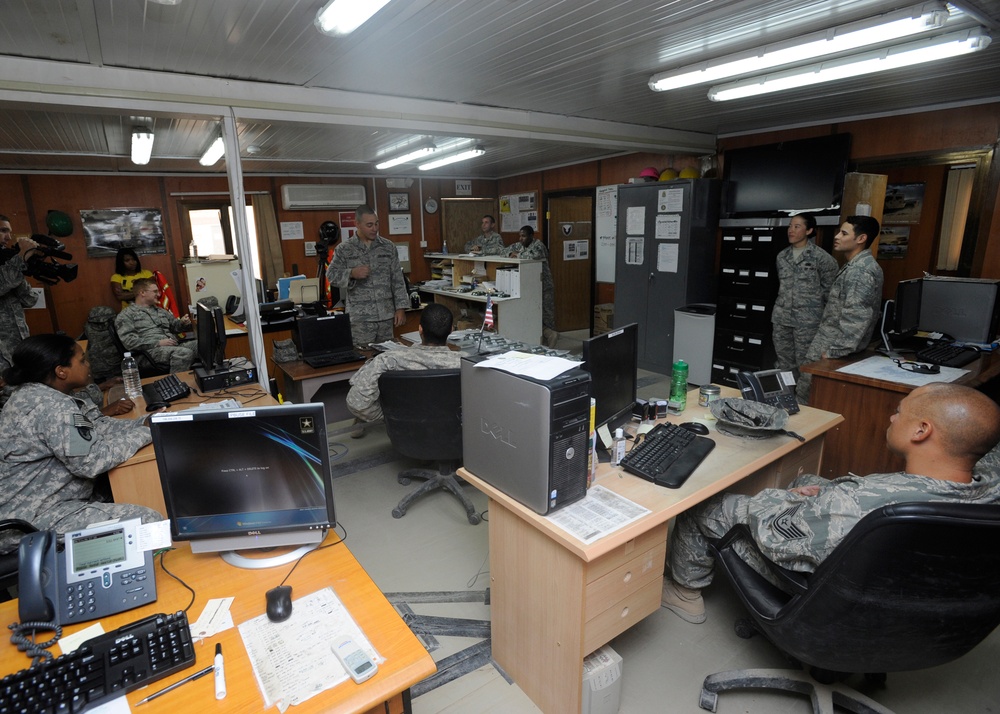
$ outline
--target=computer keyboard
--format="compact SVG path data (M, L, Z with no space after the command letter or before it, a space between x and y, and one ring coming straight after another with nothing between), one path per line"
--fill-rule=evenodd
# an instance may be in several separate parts
M622 460L621 465L626 471L662 486L673 488L679 488L705 458L715 448L715 441L699 436L672 423L660 423L646 434L643 441L633 447Z
M190 387L179 379L175 374L170 374L154 382L147 383L142 386L143 395L147 404L155 402L169 402L186 397L190 394Z
M918 350L915 355L916 361L925 362L954 368L961 367L975 360L980 356L980 352L975 349L952 344L937 344Z
M314 368L319 368L365 360L365 357L356 351L351 350L347 351L320 355L316 355L304 358L304 361L310 366Z
M0 714L41 714L46 711L76 714L95 708L109 700L193 665L195 658L187 616L181 611L174 614L156 614L131 623L87 641L74 651L0 679Z

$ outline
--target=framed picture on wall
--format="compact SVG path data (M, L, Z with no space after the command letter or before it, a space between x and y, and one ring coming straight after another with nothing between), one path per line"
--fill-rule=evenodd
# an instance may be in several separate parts
M133 248L137 254L163 254L167 253L162 224L161 210L152 208L126 208L124 209L101 209L80 211L88 257L103 257L116 255L118 249L128 247Z
M409 193L388 193L389 203L389 211L409 211Z
M897 184L889 184L886 188L886 194L883 212L883 223L894 224L919 224L924 196L925 184L921 183Z

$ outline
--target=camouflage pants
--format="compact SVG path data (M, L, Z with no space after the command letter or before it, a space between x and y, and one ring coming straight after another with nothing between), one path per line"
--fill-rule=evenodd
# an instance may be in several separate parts
M152 358L160 365L168 365L171 373L189 371L197 355L197 342L189 341L182 345L174 346L158 346L147 350Z
M393 319L378 321L362 321L352 322L351 327L353 343L358 347L367 348L369 345L392 340L394 336L393 333Z
M87 527L92 524L115 519L123 520L139 518L146 524L163 520L163 516L154 510L140 505L107 503L96 501L66 501L28 519L38 530L53 530L61 534ZM18 546L21 534L12 531L0 536L0 553L13 552Z
M805 327L774 324L772 334L776 357L775 368L785 370L792 370L807 362L806 353L819 326Z

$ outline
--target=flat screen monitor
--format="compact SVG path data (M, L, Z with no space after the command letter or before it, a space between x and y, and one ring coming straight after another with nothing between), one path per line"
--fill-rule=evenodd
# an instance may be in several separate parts
M321 402L290 405L155 413L149 422L165 504L174 541L190 541L193 552L222 552L224 560L240 567L269 567L292 561L304 552L303 548L266 558L240 556L236 551L298 545L307 550L322 542L327 530L336 524L325 413Z
M636 399L638 359L638 325L633 323L583 341L583 369L591 375L591 395L595 402L595 428L606 425L610 429L615 429L630 419Z
M210 306L202 302L197 302L197 326L196 330L198 345L198 355L205 370L209 371L225 367L226 330L223 311L218 305Z
M897 286L894 304L894 319L892 325L892 331L894 335L905 337L913 336L919 328L921 308L922 278L900 281Z
M818 212L840 206L850 151L850 134L833 135L726 151L724 155L724 176L727 182L724 211L729 217L782 215L806 211Z

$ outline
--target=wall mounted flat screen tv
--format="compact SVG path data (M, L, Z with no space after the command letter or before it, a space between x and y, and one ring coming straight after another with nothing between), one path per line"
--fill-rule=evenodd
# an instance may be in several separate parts
M828 136L729 150L724 153L724 177L727 182L723 212L729 218L787 215L803 211L820 212L827 209L839 209L850 152L850 135L845 133Z

